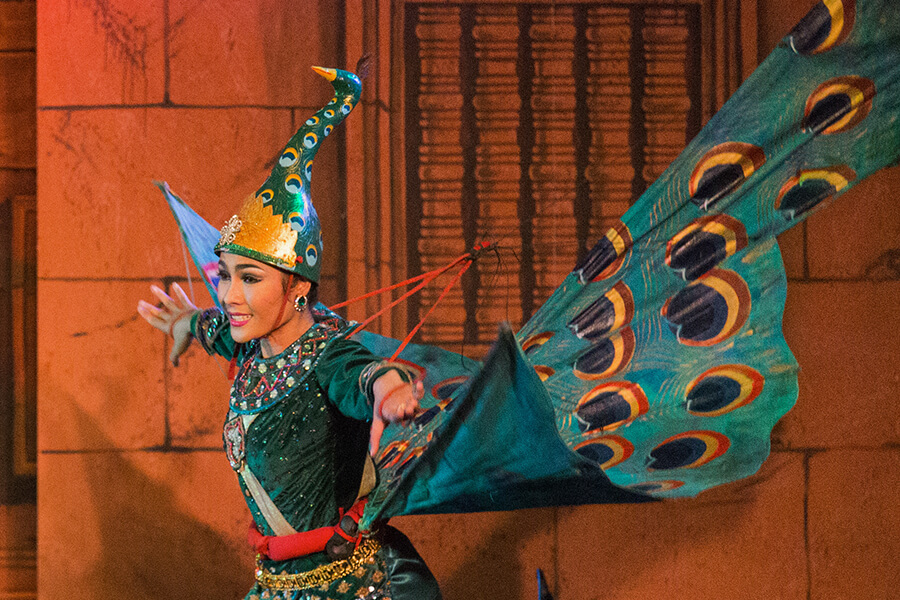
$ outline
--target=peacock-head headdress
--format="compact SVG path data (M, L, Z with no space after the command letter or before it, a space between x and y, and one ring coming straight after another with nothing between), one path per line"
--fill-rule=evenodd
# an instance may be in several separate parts
M318 282L321 268L322 240L320 223L310 197L310 183L313 160L321 143L358 103L361 93L360 79L352 72L313 66L314 71L331 82L335 93L330 102L309 118L291 138L281 153L270 175L261 187L245 200L240 211L227 222L215 247L216 254L227 252L249 257Z

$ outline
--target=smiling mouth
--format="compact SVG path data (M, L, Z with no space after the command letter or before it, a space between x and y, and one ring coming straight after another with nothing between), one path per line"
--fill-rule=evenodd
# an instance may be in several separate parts
M246 324L250 319L250 315L238 314L229 314L228 316L230 325L233 327L240 327Z

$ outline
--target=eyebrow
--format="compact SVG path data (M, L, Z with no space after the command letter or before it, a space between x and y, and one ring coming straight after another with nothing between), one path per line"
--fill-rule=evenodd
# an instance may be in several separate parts
M256 269L261 271L263 270L260 266L248 263L238 263L235 267L235 271L239 271L247 269Z
M237 263L234 268L235 272L250 269L256 269L262 271L263 269L258 265L247 263ZM227 266L224 262L220 260L217 266L221 269L227 270Z

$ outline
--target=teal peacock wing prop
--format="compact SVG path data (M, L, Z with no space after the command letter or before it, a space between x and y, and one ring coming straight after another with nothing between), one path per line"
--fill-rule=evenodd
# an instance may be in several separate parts
M780 331L787 282L775 237L874 172L897 162L900 152L900 29L895 8L885 1L826 0L816 5L614 228L605 235L517 335L514 349L503 334L482 369L450 397L451 411L442 411L420 432L391 428L384 439L397 448L382 456L382 481L367 510L368 523L378 515L468 510L687 496L755 473L769 454L771 428L797 401L797 365ZM481 377L504 383L495 387L483 384ZM544 427L546 418L555 420L553 432ZM560 445L573 450L568 458L558 451ZM641 496L617 495L611 490L630 491ZM522 366L532 366L532 379Z
M888 2L827 0L816 5L614 228L607 233L517 335L529 359L546 378L544 384L553 400L559 431L568 446L601 465L614 484L660 497L693 496L707 488L754 474L768 455L771 428L793 405L797 396L797 365L780 331L787 283L775 237L880 168L896 163L900 152L900 87L900 34L895 7Z

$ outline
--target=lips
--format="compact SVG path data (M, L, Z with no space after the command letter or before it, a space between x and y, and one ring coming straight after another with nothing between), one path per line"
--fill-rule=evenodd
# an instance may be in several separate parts
M251 316L246 314L228 313L229 322L232 327L242 327L250 320Z

